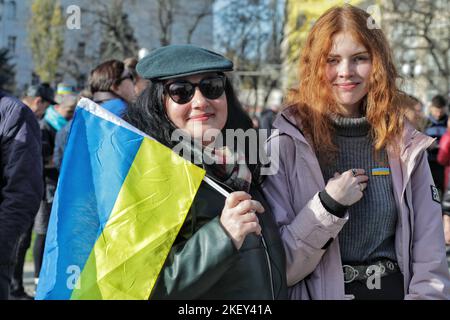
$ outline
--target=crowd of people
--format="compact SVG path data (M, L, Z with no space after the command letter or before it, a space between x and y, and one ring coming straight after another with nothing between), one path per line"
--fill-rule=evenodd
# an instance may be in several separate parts
M2 95L2 110L9 106L19 116L19 108L25 108L27 114L32 113L33 117L23 115L18 123L24 122L22 129L18 128L17 136L12 135L11 139L19 141L23 140L23 145L16 146L12 145L11 149L6 148L7 142L3 148L2 161L4 196L1 204L7 206L1 213L1 219L5 219L1 228L5 228L11 223L8 219L19 219L6 210L20 210L22 215L27 214L17 226L21 232L15 234L15 241L11 235L7 237L12 244L2 257L9 257L8 269L5 262L4 276L11 275L8 295L0 294L1 299L25 300L34 298L25 291L23 280L23 273L27 250L31 247L32 236L34 232L33 250L34 274L34 283L37 287L42 263L48 224L66 142L77 103L82 97L91 99L114 114L122 115L129 104L133 103L148 81L138 76L135 69L137 59L131 58L125 61L111 60L104 62L91 71L88 88L77 93L72 86L62 83L58 84L56 92L46 83L30 86L20 101ZM9 184L8 171L20 173L17 177L11 175L11 191L7 188ZM23 199L29 192L34 196L27 200ZM12 134L8 131L3 131L5 137ZM12 230L5 230L5 239ZM29 159L26 164L16 160ZM9 204L7 196L11 196L13 202ZM31 170L33 166L33 174L27 174L27 170ZM5 160L11 157L11 165ZM14 115L9 115L10 121L14 119ZM27 155L20 156L23 151ZM32 145L38 142L38 146ZM38 197L39 202L34 201ZM15 124L11 123L13 129Z
M381 30L367 27L368 13L349 4L326 11L312 27L299 59L299 86L291 91L284 108L265 111L258 124L261 128L273 130L266 144L267 152L273 144L279 145L279 169L272 175L261 175L261 163L251 163L247 146L216 146L214 137L205 140L205 131L250 130L256 126L240 103L228 75L233 69L233 63L223 55L192 45L170 45L154 50L142 59L108 60L91 70L87 89L78 93L65 83L58 84L56 92L47 84L31 86L21 100L0 94L1 187L0 206L0 299L33 299L24 291L23 274L25 255L34 233L33 255L36 285L38 283L48 225L60 167L75 108L81 97L88 98L169 147L175 147L171 137L174 130L180 130L197 142L191 145L192 158L214 145L215 154L241 154L246 163L199 163L209 177L221 184L230 194L226 199L205 183L200 186L188 215L166 260L150 299L369 299L450 299L450 281L445 244L450 244L450 191L448 187L450 168L450 127L447 98L439 94L431 100L427 117L421 101L400 91L397 85L398 76L388 42ZM379 277L380 283L369 283L373 273Z
M413 96L409 96L412 102L407 111L406 116L414 127L419 131L435 139L431 146L427 149L428 155L428 161L435 186L439 192L439 196L442 200L443 221L445 238L446 245L450 245L450 188L449 184L450 164L450 124L448 115L449 111L449 101L444 95L438 94L433 97L430 102L428 108L428 116L424 111L424 104L417 98Z

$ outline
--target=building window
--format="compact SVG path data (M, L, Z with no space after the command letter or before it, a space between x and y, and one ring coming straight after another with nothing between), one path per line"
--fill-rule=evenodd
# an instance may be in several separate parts
M34 72L32 72L31 79L31 85L38 85L40 83L40 79L38 75Z
M15 36L8 36L8 46L7 46L10 53L14 55L16 52L16 47L17 37Z
M85 49L86 45L85 42L80 42L78 43L77 52L77 57L80 59L84 59L85 55Z
M59 72L58 71L55 75L55 80L54 80L57 84L62 82L63 80L63 75Z
M17 8L16 1L10 0L12 1L7 2L6 7L6 15L7 19L14 20L16 19Z
M87 83L86 75L82 74L80 74L77 79L77 88L81 90L86 87L86 81Z
M3 16L4 10L4 0L0 0L0 21L1 21Z

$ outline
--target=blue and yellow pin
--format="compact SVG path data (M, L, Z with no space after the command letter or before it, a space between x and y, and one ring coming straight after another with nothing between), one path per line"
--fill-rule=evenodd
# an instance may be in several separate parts
M383 168L374 168L371 170L371 174L374 176L378 176L389 175L390 173L390 169L385 167Z

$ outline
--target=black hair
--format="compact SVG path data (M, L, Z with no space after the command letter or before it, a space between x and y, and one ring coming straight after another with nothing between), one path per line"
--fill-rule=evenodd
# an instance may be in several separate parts
M154 138L167 147L172 148L177 145L178 141L171 141L172 133L177 129L169 119L166 113L164 102L165 95L164 90L164 82L160 81L152 81L133 104L129 105L127 111L124 115L125 120L140 130ZM225 137L225 129L241 129L244 131L253 128L251 119L242 107L236 95L229 79L225 76L225 92L227 100L228 111L226 124L222 130L223 137ZM259 156L251 157L257 159L257 164L249 164L250 150L256 150L249 147L250 143L247 139L244 146L236 146L241 149L245 155L247 165L252 173L254 183L260 183L260 160ZM258 140L258 148L255 149L259 151L259 146L260 142Z
M437 108L442 108L446 107L447 103L447 101L444 96L440 95L437 95L433 97L431 101L431 105Z

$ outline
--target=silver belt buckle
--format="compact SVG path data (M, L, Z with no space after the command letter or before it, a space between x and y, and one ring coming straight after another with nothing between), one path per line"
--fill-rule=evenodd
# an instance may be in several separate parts
M349 265L343 265L344 281L344 283L349 283L355 280L356 277L358 276L359 272L351 266Z

